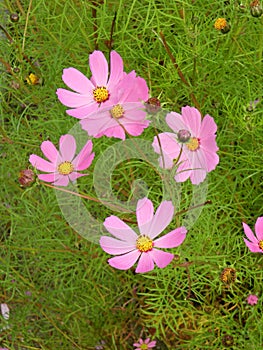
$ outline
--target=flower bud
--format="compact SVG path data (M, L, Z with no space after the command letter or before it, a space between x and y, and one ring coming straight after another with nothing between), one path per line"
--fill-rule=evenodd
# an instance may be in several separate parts
M146 109L149 114L156 114L161 108L161 104L158 98L154 97L152 97L148 99L145 103Z
M260 17L262 15L263 11L262 7L259 0L256 0L250 3L250 12L253 17Z
M181 129L183 130L179 130L177 134L178 140L183 143L187 143L185 142L189 141L190 137L191 137L191 133L187 130Z
M19 15L16 13L12 13L10 16L10 20L13 22L18 22L19 18Z
M21 186L23 187L27 187L31 185L34 181L35 179L35 175L33 171L29 169L24 169L26 170L21 170L19 174L19 178L18 180Z

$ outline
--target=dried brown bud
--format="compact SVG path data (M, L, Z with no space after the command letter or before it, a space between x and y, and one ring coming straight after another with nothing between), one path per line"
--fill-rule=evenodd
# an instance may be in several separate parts
M19 15L16 13L12 13L10 16L10 20L13 22L18 22L19 20Z
M231 284L235 282L236 278L236 270L233 268L225 268L222 272L220 278L222 282L229 286Z
M18 180L21 186L23 187L27 187L31 185L34 181L35 179L35 175L33 171L29 169L24 169L26 170L21 170L19 174L19 178Z

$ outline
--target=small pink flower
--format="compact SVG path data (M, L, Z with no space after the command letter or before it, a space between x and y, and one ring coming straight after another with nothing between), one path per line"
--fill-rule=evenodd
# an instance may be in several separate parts
M258 297L255 295L250 294L247 298L247 303L251 305L256 305L258 301Z
M259 253L263 253L263 217L259 217L256 222L255 227L256 237L250 228L247 224L243 222L243 225L244 231L247 237L250 241L244 238L244 241L247 246L251 252Z
M59 145L59 152L51 141L44 141L41 145L41 149L43 153L49 161L46 160L34 154L30 156L29 160L33 167L41 171L47 172L49 174L39 174L38 178L43 181L47 182L51 182L55 185L62 186L67 186L70 181L74 182L78 178L88 174L82 174L77 172L87 169L91 164L94 157L94 153L91 153L92 149L92 141L89 140L76 157L74 158L76 150L76 143L75 138L71 135L67 134L60 137Z
M173 248L179 246L185 239L187 231L185 227L180 227L155 240L156 237L169 225L173 218L174 212L174 207L171 201L163 201L158 208L155 214L152 202L148 198L144 198L138 201L137 206L136 213L138 225L139 235L125 223L117 217L112 215L104 220L104 226L115 238L106 236L102 236L100 240L100 244L103 250L108 253L117 256L109 259L108 262L112 267L122 270L126 270L130 268L139 260L135 272L138 273L144 273L154 269L154 263L160 268L166 267L172 260L174 255L170 253L162 251L155 248Z
M70 115L76 118L81 119L98 110L98 108L111 99L118 92L118 83L124 77L123 66L123 62L121 56L113 50L110 55L110 74L108 77L109 69L107 60L101 51L94 51L89 57L89 64L92 75L90 80L86 76L76 69L71 67L63 70L62 79L67 86L76 92L69 91L61 88L57 89L57 96L61 103L74 109L67 110L66 112Z
M150 338L148 338L144 341L141 339L140 338L138 343L134 343L133 345L136 349L133 350L146 350L154 348L156 345L156 341L150 341Z
M141 134L145 128L149 125L149 121L145 119L147 115L144 106L143 101L148 99L148 88L145 80L140 77L137 77L134 71L124 76L118 86L118 91L114 94L110 100L105 102L102 108L98 111L81 120L80 125L81 123L83 129L87 131L90 136L99 137L103 135L119 138L125 140L125 129L131 136L137 136Z
M176 182L182 182L190 178L191 182L196 185L204 181L207 173L215 169L216 166L219 162L219 158L217 154L218 148L215 140L217 127L212 117L206 114L202 121L200 112L196 108L187 106L182 108L182 115L174 112L167 114L166 118L166 122L175 133L168 132L160 134L159 138L161 145L162 153L159 146L158 138L155 135L153 145L155 152L161 154L160 161L160 165L165 168L172 168L174 164L172 160L180 158L177 165L178 167L175 177Z

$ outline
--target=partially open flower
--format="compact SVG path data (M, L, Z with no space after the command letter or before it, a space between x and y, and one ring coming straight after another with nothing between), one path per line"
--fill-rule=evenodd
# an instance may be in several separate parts
M152 97L148 99L145 104L146 110L149 114L156 114L161 108L161 104L159 99L155 97Z
M230 31L230 26L227 22L225 18L218 18L215 22L214 27L216 30L220 30L221 32L221 33L225 34Z

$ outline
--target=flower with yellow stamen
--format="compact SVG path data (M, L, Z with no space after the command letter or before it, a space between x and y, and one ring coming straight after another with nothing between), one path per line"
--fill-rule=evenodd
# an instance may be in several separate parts
M214 27L216 30L220 30L221 32L225 34L225 33L229 32L230 28L230 27L225 18L218 18L215 22Z

